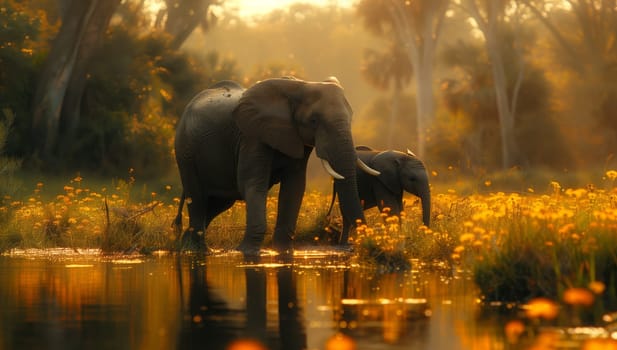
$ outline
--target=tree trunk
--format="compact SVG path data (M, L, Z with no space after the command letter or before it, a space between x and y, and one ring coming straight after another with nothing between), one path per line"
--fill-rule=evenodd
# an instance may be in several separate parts
M390 121L388 126L387 141L387 145L389 149L394 148L393 139L394 141L394 131L397 126L398 128L397 122L399 111L399 106L401 90L401 85L395 81L392 96L391 106Z
M112 16L121 1L122 0L107 0L103 1L99 1L95 10L96 16L93 16L86 29L79 48L75 65L67 89L62 107L61 118L61 128L60 133L64 132L63 142L60 143L61 148L60 153L67 154L70 150L75 134L80 121L81 103L87 80L87 73L92 56L101 43Z
M497 104L500 130L502 161L502 168L506 169L516 165L518 153L519 153L514 131L516 106L511 101L516 102L522 74L520 74L514 88L512 98L508 94L508 84L503 61L501 55L501 48L499 42L499 36L500 18L499 11L503 11L503 3L496 1L487 2L486 15L485 19L481 14L479 8L475 0L470 0L468 3L470 12L482 32L485 39L485 45L490 62Z
M514 124L513 117L509 105L509 99L507 93L507 83L504 70L503 63L498 45L494 33L486 33L486 46L490 60L496 98L496 102L498 110L498 115L500 127L502 162L502 167L506 169L514 165L513 152L514 139L513 134Z
M434 117L434 96L432 86L432 63L421 62L418 67L416 78L416 100L417 122L417 154L421 159L425 156L427 131Z
M207 21L206 17L208 12L208 9L211 4L212 0L166 0L167 10L167 19L165 23L165 31L172 36L172 42L171 47L178 50L188 37L195 29L199 25Z
M33 139L42 158L49 161L54 151L58 134L60 116L63 100L76 63L79 47L89 22L95 11L98 0L87 1L75 0L70 3L65 19L51 49L38 82L34 100L33 112Z
M432 75L436 44L440 34L441 28L447 7L448 1L438 2L434 1L425 3L425 10L422 14L423 18L416 18L412 15L410 16L405 4L395 0L390 2L389 10L399 42L405 47L414 72L416 84L417 139L417 153L420 158L424 157L427 131L434 117L434 99Z

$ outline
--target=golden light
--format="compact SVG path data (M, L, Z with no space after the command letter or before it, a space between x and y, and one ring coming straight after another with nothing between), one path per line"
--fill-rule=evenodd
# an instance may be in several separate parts
M582 349L585 350L617 350L617 340L607 338L605 339L589 339L584 342Z
M594 300L594 295L590 290L583 288L570 288L564 292L563 300L566 304L575 305L589 306L593 304Z
M325 350L356 350L356 345L355 341L351 338L341 333L337 333L329 339L327 341L325 345Z
M239 339L234 341L225 349L228 350L267 350L267 347L266 347L261 343L255 340L249 339Z
M525 330L525 326L523 322L519 320L514 320L509 322L505 325L504 329L506 336L507 339L509 343L513 344L517 342L520 336Z
M543 318L547 320L551 320L555 318L558 314L558 305L553 301L547 298L534 298L524 307L526 316L529 318Z

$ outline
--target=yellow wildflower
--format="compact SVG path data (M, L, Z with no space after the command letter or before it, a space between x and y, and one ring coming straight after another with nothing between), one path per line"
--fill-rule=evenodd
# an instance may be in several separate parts
M471 233L467 233L460 236L459 239L461 243L470 242L474 240L475 240L475 235Z
M603 293L605 289L605 285L603 282L599 281L594 281L590 283L588 287L593 293L598 294L598 295Z
M617 340L609 338L591 338L593 339L588 339L584 341L582 349L585 350L617 350Z
M593 304L594 300L594 296L590 290L583 288L570 288L564 292L563 299L565 303L572 305L576 305L589 306Z
M512 344L517 342L520 336L525 330L525 326L522 321L518 320L514 320L509 322L505 325L504 329L508 342Z
M531 300L528 304L524 306L526 316L529 318L542 318L548 320L554 319L557 315L559 311L558 306L555 302L549 299L540 297Z

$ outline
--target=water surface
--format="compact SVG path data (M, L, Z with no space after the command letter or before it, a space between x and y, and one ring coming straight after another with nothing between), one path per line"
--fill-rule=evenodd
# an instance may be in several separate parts
M501 334L503 324L490 318L480 318L474 286L468 276L445 269L427 269L414 262L412 271L383 274L354 264L351 254L325 250L301 250L288 260L266 253L258 259L246 260L240 253L221 253L205 257L161 253L146 257L136 256L104 257L96 251L53 250L17 252L0 257L0 349L224 349L233 341L239 339L257 339L269 349L323 349L330 338L340 333L350 337L359 349L507 349Z

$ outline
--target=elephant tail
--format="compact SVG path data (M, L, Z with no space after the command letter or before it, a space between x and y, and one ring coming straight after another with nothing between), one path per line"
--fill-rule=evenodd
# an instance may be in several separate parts
M174 230L176 234L176 238L179 238L182 233L183 229L182 220L183 215L182 215L185 198L185 194L183 190L182 192L178 207L178 211L176 216L171 225Z

